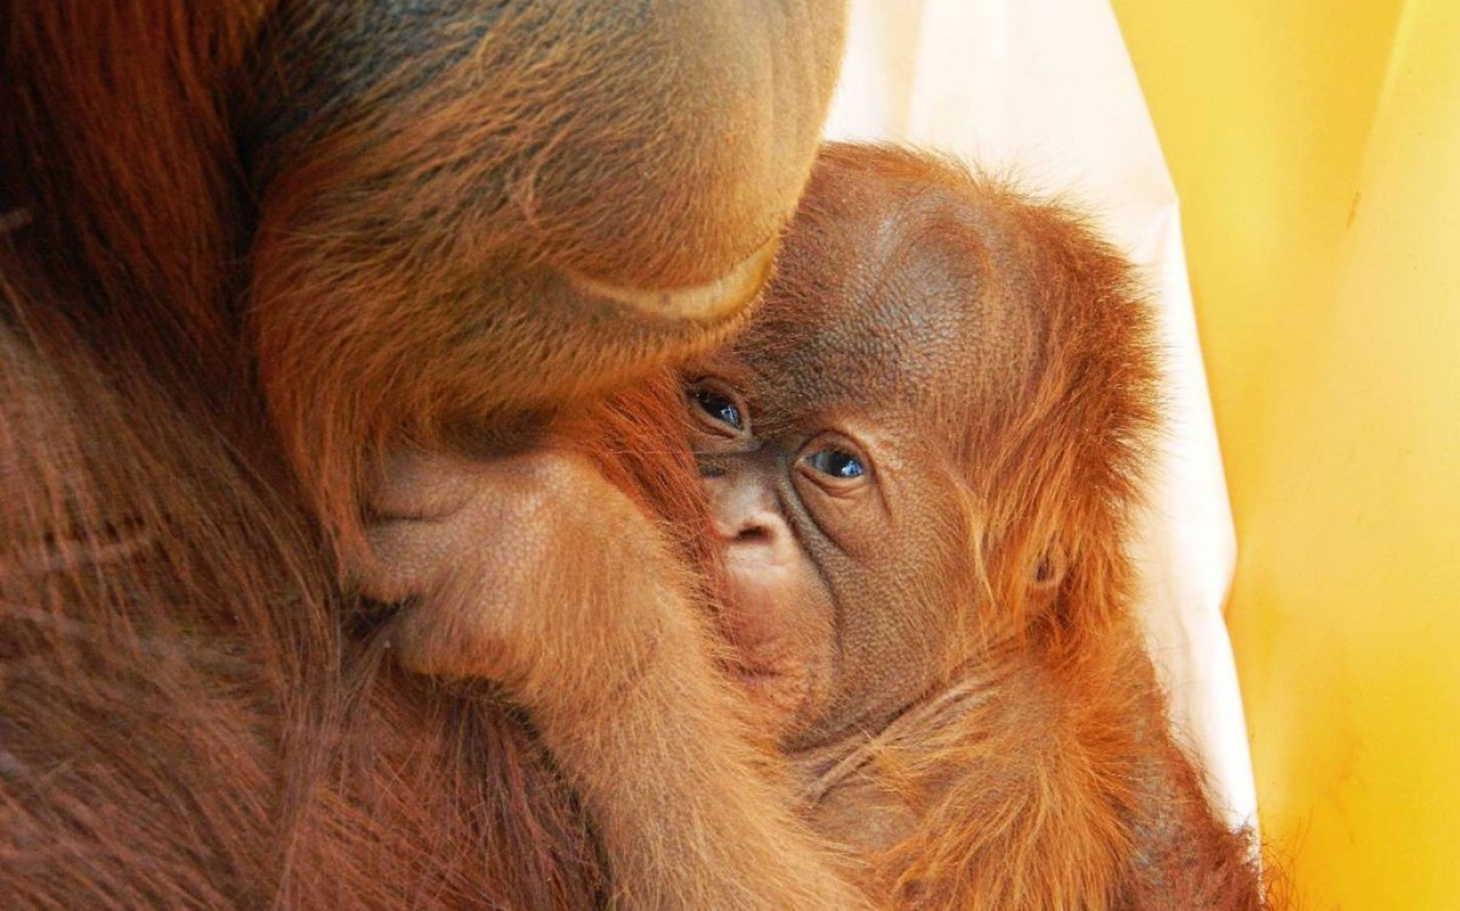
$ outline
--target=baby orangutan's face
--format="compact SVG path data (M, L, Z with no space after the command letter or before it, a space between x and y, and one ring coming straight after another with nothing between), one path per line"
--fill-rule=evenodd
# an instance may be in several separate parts
M742 673L789 751L816 747L857 729L878 729L970 656L983 588L976 580L980 509L974 490L988 440L1019 419L1037 360L1042 318L1006 211L969 203L964 186L870 178L851 169L829 168L819 173L784 239L777 273L742 336L685 373L697 455L723 542L735 596L723 624L741 657Z
M808 344L791 351L784 363L766 347L734 364L723 357L694 372L686 394L694 425L694 446L732 584L732 597L721 622L737 657L736 671L788 750L817 747L859 728L879 726L923 693L958 650L952 642L972 585L966 580L971 529L957 466L916 411L876 397L876 384L864 384L834 345ZM891 361L895 350L870 353ZM743 345L757 345L754 329Z

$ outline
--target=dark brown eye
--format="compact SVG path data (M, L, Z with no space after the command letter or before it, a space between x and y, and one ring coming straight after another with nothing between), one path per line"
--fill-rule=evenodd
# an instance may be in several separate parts
M713 420L723 424L737 431L744 431L744 421L740 407L726 396L706 388L699 388L692 391L691 396L700 409Z

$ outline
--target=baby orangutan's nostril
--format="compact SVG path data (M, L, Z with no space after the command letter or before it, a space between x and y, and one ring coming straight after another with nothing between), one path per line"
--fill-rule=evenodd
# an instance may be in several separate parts
M772 540L772 533L769 527L760 523L753 523L740 528L734 539L736 543L767 543Z

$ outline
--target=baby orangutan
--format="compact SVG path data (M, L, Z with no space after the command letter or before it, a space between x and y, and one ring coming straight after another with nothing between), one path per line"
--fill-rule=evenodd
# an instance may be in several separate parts
M1125 261L1068 211L1021 197L945 162L886 147L826 147L784 245L777 276L745 335L688 373L697 452L733 589L722 623L746 689L796 770L807 818L821 837L861 858L861 883L877 907L975 909L1259 909L1263 890L1248 836L1225 828L1203 796L1201 778L1170 735L1164 702L1131 611L1135 572L1125 547L1159 422L1152 320Z

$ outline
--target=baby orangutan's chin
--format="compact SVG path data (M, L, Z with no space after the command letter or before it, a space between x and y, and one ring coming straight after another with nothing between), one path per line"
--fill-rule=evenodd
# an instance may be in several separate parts
M747 696L758 728L781 738L804 713L812 687L810 672L789 656L776 654L776 650L765 643L743 644L732 639L732 654L725 669Z
M725 670L742 686L761 729L782 740L799 724L816 713L818 699L828 691L829 657L826 652L833 637L820 616L819 599L789 575L756 567L737 566L733 558L728 562L734 590L722 617L722 628L731 647Z

